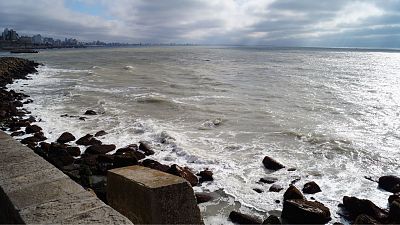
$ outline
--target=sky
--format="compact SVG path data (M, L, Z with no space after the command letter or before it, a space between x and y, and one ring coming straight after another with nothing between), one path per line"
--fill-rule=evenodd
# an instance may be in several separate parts
M149 43L185 43L219 45L261 45L284 46L351 47L371 47L400 48L400 0L245 0L0 0L0 30L6 27L14 29L20 34L39 34L56 38L71 37L83 41L98 40L110 42Z

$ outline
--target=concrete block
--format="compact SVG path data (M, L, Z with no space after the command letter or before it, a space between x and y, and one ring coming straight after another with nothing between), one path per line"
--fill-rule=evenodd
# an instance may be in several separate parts
M183 178L148 168L139 166L131 166L129 167L119 168L108 171L107 180L107 198L109 205L130 219L133 223L170 224L202 224L201 214L197 205L193 190L189 183Z
M133 224L132 222L110 207L105 205L104 206L89 211L83 212L82 213L63 220L59 222L58 221L55 223L64 224L101 224L118 225Z

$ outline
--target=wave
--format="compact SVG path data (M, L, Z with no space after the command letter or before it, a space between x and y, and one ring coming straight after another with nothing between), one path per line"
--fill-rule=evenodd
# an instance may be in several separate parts
M133 70L136 68L133 66L128 65L123 67L125 70Z

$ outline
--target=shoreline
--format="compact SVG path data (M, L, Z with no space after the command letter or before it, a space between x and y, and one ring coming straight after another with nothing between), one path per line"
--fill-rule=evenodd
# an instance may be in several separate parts
M70 157L71 153L77 153L76 148L66 144L78 139L68 134L62 135L64 140L60 140L61 143L53 143L42 144L38 145L33 143L46 143L45 140L39 141L45 138L41 133L39 128L27 124L32 123L32 119L30 120L22 119L23 116L29 115L29 113L17 110L17 114L13 115L21 118L16 121L11 120L13 127L8 127L16 130L12 132L18 132L18 126L33 131L31 138L27 138L23 139L26 145L40 155L50 161L68 175L74 177L78 183L93 187L98 196L102 196L102 186L104 186L104 182L96 182L98 186L92 186L90 176L99 176L110 168L114 167L116 163L120 165L124 165L132 163L136 163L145 166L178 175L185 176L184 178L196 184L194 172L190 176L189 169L178 166L170 166L161 164L153 160L146 160L145 157L151 154L151 146L146 145L146 143L136 143L117 150L117 153L110 155L105 154L109 150L116 147L111 145L103 145L98 142L96 135L88 136L86 141L90 142L92 146L96 145L101 147L88 147L89 153L84 153L80 159ZM21 101L28 96L10 91L12 96L16 96L17 102L14 104L21 105ZM231 220L233 221L244 216L233 213ZM16 79L26 79L26 75L22 76L16 76ZM89 115L81 115L88 116L97 112L87 112ZM266 167L273 170L279 167L274 166L270 168ZM54 151L58 154L53 155L49 153ZM78 170L76 164L80 164ZM13 77L10 82L8 78L8 83L12 82ZM83 164L85 168L81 169ZM301 191L295 190L296 193ZM19 125L26 125L25 127ZM89 144L84 146L90 146ZM73 163L70 163L72 159Z

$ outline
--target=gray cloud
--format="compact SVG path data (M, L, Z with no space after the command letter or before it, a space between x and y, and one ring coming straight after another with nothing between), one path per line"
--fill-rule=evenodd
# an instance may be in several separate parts
M71 0L89 7L99 7L103 9L101 14L96 15L80 12L68 7L63 0L15 0L11 1L0 1L0 27L11 27L16 29L21 33L31 34L38 33L58 37L68 36L78 38L82 40L95 40L141 42L166 42L212 44L251 44L284 45L331 46L400 47L400 0L389 0L385 1L373 0L356 1L352 0L321 1L313 0L249 0L245 1L241 0L151 0L116 0L112 1L104 0Z

